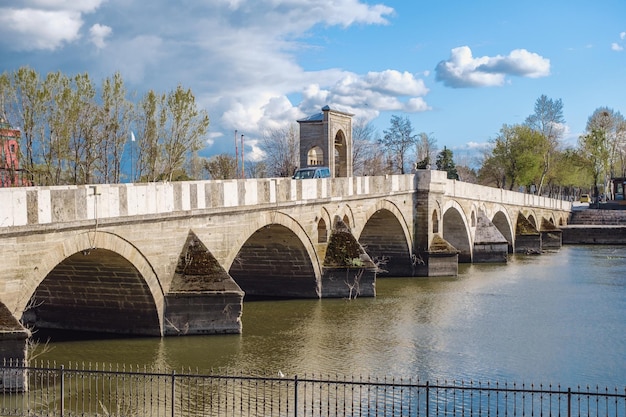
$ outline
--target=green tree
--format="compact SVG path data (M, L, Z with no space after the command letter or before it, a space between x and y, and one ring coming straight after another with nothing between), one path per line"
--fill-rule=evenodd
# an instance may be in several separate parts
M13 113L13 117L9 114L9 120L13 126L21 126L21 155L22 167L31 173L31 182L35 182L34 172L39 162L37 153L40 148L40 144L44 142L45 128L44 118L46 111L47 92L39 75L36 71L28 67L21 67L11 75L12 87L6 91L13 94L7 99L8 113ZM41 182L39 176L37 180Z
M592 182L592 186L594 191L594 195L596 195L595 191L600 179L609 170L609 164L610 148L605 131L598 129L594 129L579 138L579 147L581 154L583 166Z
M162 144L163 178L171 181L174 172L183 168L186 160L202 147L203 141L209 126L209 118L206 111L198 109L195 102L195 97L190 89L185 89L179 85L176 89L168 94L166 98L167 124L164 134L161 138Z
M625 164L626 150L626 121L619 111L615 111L607 107L599 107L588 119L586 129L587 133L595 130L603 132L606 138L608 151L608 169L606 174L612 177L619 176L626 177L626 168Z
M563 104L561 99L556 100L550 99L546 95L541 95L536 101L534 109L534 113L526 118L525 124L542 135L546 143L542 150L542 160L541 173L538 186L538 195L542 194L544 183L552 168L552 161L559 148L561 138L563 134L565 120L563 114Z
M98 153L102 156L99 166L103 182L110 182L117 183L121 181L124 149L128 141L132 112L132 104L127 98L127 93L122 76L118 72L103 81L101 89L101 116L100 127L102 139L99 143ZM133 167L131 174L135 172Z
M407 161L409 151L417 144L417 135L413 135L413 129L410 120L406 117L401 117L393 115L390 122L390 128L384 131L384 137L378 141L386 152L392 168L393 172L398 172L405 175L406 169L405 165Z
M141 181L156 181L162 173L161 154L161 145L158 139L164 134L167 118L167 114L165 108L165 95L160 95L150 89L137 104L135 108L135 125L137 129L137 134L135 144L130 143L136 150L136 158L134 162L136 175Z
M438 170L445 171L447 172L447 179L453 179L458 180L459 178L454 160L453 159L453 151L444 146L443 150L438 153L436 161L436 165Z
M534 184L539 180L542 170L542 160L547 144L545 137L539 132L525 125L514 125L512 126L504 125L501 129L499 134L493 142L493 148L491 158L488 163L492 171L499 169L503 175L503 179L501 183L502 188L506 187L507 181L509 190L512 190L515 185L525 185Z
M208 159L204 160L203 167L211 179L233 179L237 177L237 162L234 156L226 154L218 154L220 155L215 155Z

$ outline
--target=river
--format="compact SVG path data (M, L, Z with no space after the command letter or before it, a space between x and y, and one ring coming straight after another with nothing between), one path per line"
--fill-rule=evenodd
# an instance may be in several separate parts
M560 251L538 255L511 255L508 264L460 265L458 277L434 278L381 278L377 280L377 296L373 298L244 302L243 334L158 338L125 338L97 340L52 340L48 351L38 358L58 363L96 363L157 366L161 368L276 375L279 371L286 375L411 376L426 380L470 380L574 385L626 386L626 246L565 246Z

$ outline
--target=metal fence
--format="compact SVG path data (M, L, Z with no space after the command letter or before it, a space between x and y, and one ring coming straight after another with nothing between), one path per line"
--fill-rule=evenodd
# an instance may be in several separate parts
M423 382L407 378L284 376L204 375L194 372L155 372L144 369L94 365L48 366L0 366L0 416L293 416L501 416L626 417L626 388L575 387L566 389L562 386L464 381Z

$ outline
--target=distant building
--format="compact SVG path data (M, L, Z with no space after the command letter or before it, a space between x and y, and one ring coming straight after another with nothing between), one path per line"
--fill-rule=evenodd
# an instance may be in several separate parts
M4 118L0 117L0 187L8 187L25 185L21 179L21 172L19 162L19 154L18 150L21 134L20 130L12 128Z
M351 177L353 172L352 161L352 114L332 109L327 105L322 108L320 112L303 119L297 120L300 126L300 168L326 166L330 168L331 177Z

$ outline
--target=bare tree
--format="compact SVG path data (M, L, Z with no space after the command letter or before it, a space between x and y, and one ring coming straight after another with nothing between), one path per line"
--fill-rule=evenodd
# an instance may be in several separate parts
M363 119L357 119L353 124L352 134L353 144L352 148L353 166L353 174L356 176L372 176L383 175L390 172L387 168L385 153L381 147L379 134L373 124Z
M437 152L437 142L432 133L428 134L424 132L418 133L418 138L416 146L416 167L423 169L432 164L435 159Z
M272 129L264 132L261 141L260 146L265 154L265 161L268 171L268 176L286 177L291 176L296 168L299 166L299 142L298 127L294 124L290 124L289 126L281 129Z
M408 154L417 141L417 136L413 134L413 129L410 120L406 117L403 118L395 115L391 116L391 125L389 129L384 131L384 136L379 142L385 149L393 170L403 175L406 171L406 165Z

